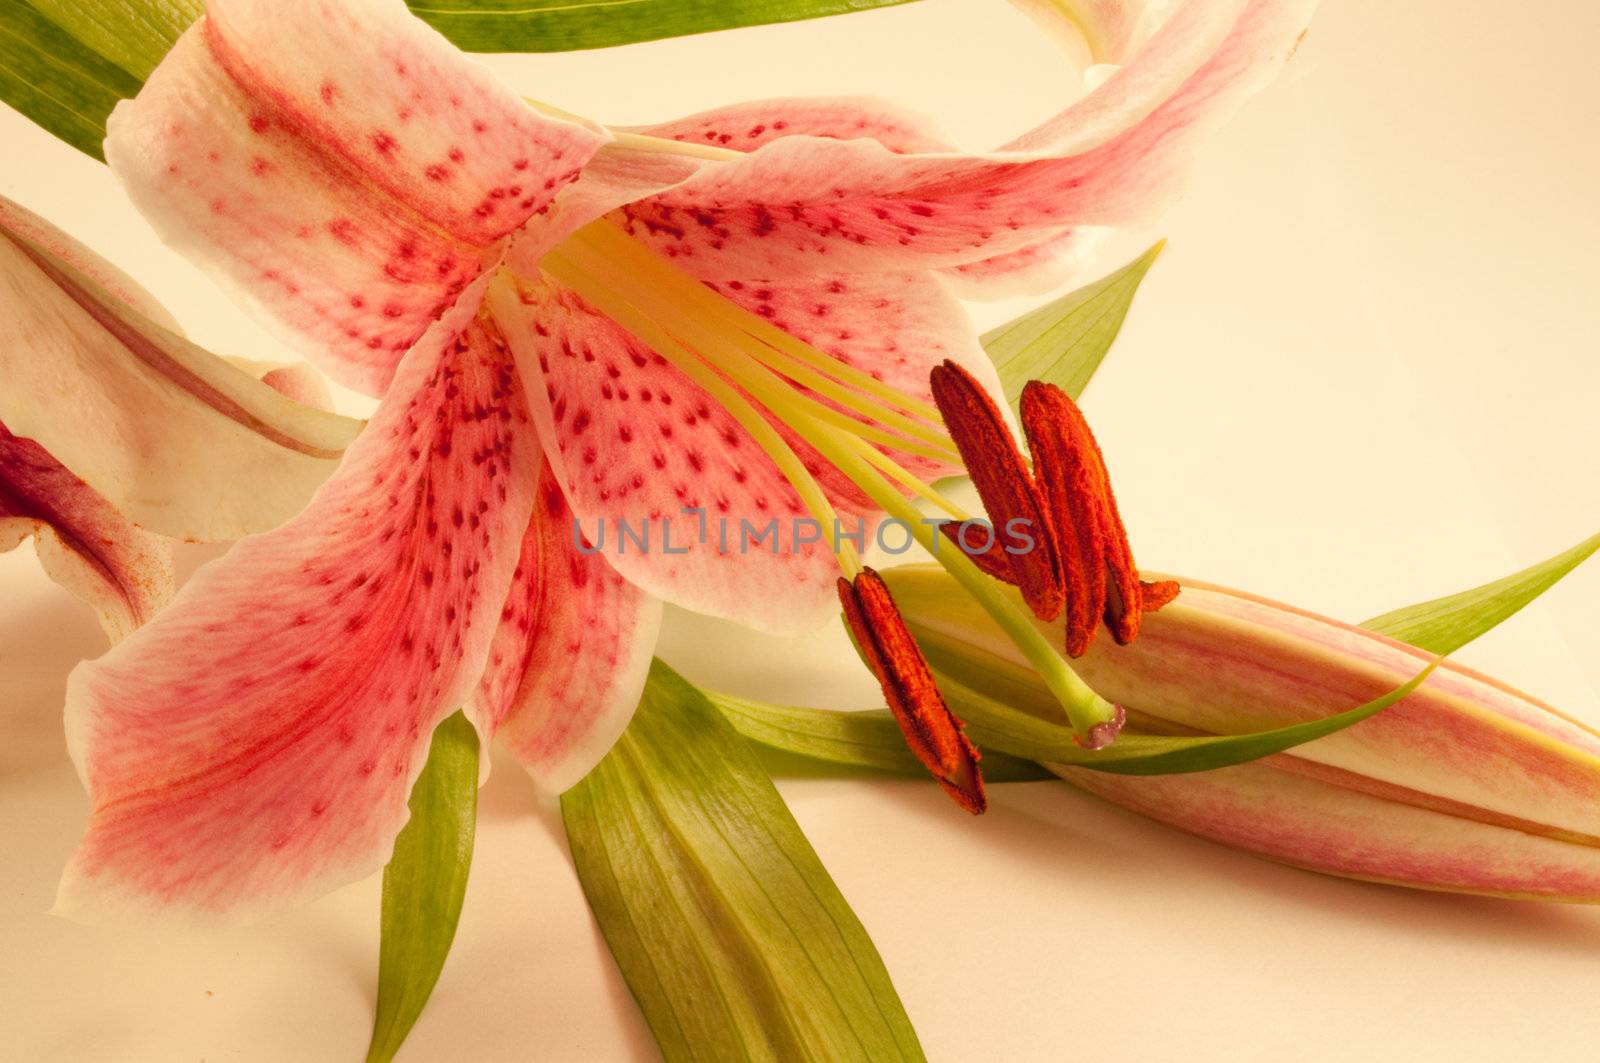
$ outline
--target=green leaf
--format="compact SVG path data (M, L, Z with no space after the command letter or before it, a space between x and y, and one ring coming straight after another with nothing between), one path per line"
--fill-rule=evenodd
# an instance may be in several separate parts
M739 1059L921 1060L922 1052L880 957L785 806L752 749L701 692L656 661L634 722L603 762L560 800L578 877L614 956L667 1061Z
M410 820L400 834L383 877L378 996L373 1033L367 1057L368 1063L392 1060L421 1013L437 981L453 942L464 898L474 845L479 775L479 744L475 728L459 711L439 725L433 736L428 760L410 795Z
M0 0L0 37L6 62L0 68L0 100L74 147L101 160L106 120L118 100L136 95L145 78L203 9L203 0ZM410 8L464 50L499 52L549 52L602 47L731 28L806 19L897 5L912 0L413 0Z
M62 141L101 160L106 118L119 100L138 91L140 80L86 45L22 0L0 0L0 41L4 42L5 63L0 64L0 98Z
M1249 762L1337 732L1379 713L1414 691L1440 663L1435 661L1405 684L1375 700L1334 715L1289 726L1241 735L1165 736L1124 732L1111 747L1094 752L1078 746L1071 730L980 693L942 673L937 681L953 711L966 722L968 735L985 751L981 766L987 782L1024 781L1050 777L1038 769L1035 762L1049 762L1126 775L1177 774L1204 771ZM742 733L764 745L813 760L869 768L900 774L927 775L906 746L897 726L888 711L844 712L771 705L713 693L709 696Z
M89 50L122 69L142 83L184 31L204 11L204 0L29 0L31 6Z
M1239 735L1167 736L1124 733L1108 748L1093 752L1077 745L1071 730L1003 704L943 676L938 681L954 711L967 720L969 733L978 744L1037 761L1055 763L1126 775L1155 775L1199 772L1250 762L1334 733L1371 717L1403 699L1421 685L1442 661L1440 657L1403 685L1378 698L1357 707L1327 717L1275 729Z
M1075 399L1079 398L1118 334L1140 283L1164 247L1163 240L1116 272L1034 310L985 334L980 341L996 364L1008 400L1015 406L1027 381L1038 378L1057 385Z
M764 746L816 761L925 778L928 772L906 745L898 724L887 710L861 711L820 710L777 705L711 692L705 694L743 736ZM982 759L983 776L987 782L1027 781L1054 778L1034 763L1005 754L985 750Z
M1600 548L1600 533L1565 551L1521 571L1476 588L1389 612L1364 622L1362 626L1434 653L1450 654L1499 624L1537 598Z
M408 0L412 10L464 50L484 52L553 52L599 48L742 27L802 20L898 5L911 0Z

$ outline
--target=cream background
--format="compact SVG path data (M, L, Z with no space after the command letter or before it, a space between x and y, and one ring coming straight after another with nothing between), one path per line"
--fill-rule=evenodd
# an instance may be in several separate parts
M1112 464L1139 555L1148 565L1237 585L1351 619L1493 578L1561 549L1600 528L1594 409L1600 390L1596 185L1599 13L1588 3L1347 0L1326 5L1291 69L1205 152L1190 192L1161 228L1172 239L1086 403ZM997 788L991 814L969 821L929 785L786 779L784 795L880 947L932 1059L1593 1059L1600 985L1600 912L1422 894L1335 881L1269 865L1160 828L1051 783ZM374 989L378 881L365 881L261 927L209 934L86 929L44 915L86 809L63 744L58 709L67 667L103 646L89 612L48 584L25 548L0 560L0 1058L27 1060L353 1060L364 1050ZM590 54L492 61L521 90L609 121L644 121L742 98L810 92L877 92L936 113L970 146L997 142L1058 108L1069 88L1046 45L1007 7L977 0L929 0L880 13ZM484 794L476 864L455 951L406 1059L649 1059L651 1043L582 903L551 802L537 800L512 765L502 762ZM207 346L258 357L278 350L193 270L157 243L102 169L5 111L0 190L53 219L142 278ZM1462 658L1600 724L1600 565L1591 565ZM873 693L834 633L795 643L741 636L680 614L671 618L663 655L703 683L820 705L866 705ZM1020 303L975 308L985 326L1022 309Z

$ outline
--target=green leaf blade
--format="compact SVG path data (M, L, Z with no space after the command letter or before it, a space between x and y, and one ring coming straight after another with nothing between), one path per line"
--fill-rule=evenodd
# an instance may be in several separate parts
M707 691L710 700L745 738L771 749L823 763L872 770L925 779L928 771L909 749L897 723L886 710L860 711L821 710L771 704ZM1031 761L984 749L981 766L986 782L1032 781L1053 778Z
M378 996L373 1032L367 1056L368 1063L385 1063L394 1058L426 1004L448 957L461 914L474 846L479 770L479 745L476 730L459 711L435 729L427 762L410 796L411 818L399 836L383 877Z
M412 11L465 50L479 52L554 52L595 49L730 29L811 19L904 4L909 0L606 0L407 0Z
M782 802L753 751L705 696L657 661L633 724L600 766L562 797L562 811L579 877L609 946L666 1059L923 1059L919 1045L877 951Z
M1336 714L1282 727L1236 735L1173 736L1124 733L1111 746L1093 752L1077 745L1070 729L1000 703L943 676L939 682L954 710L968 719L973 738L982 744L1033 760L1125 775L1187 774L1238 765L1267 757L1351 727L1396 704L1418 688L1443 660L1438 658L1405 683L1371 701Z
M1363 627L1437 654L1453 653L1525 607L1600 549L1600 533L1550 558L1501 579L1461 592L1396 610L1365 621Z
M996 364L1008 401L1015 407L1026 382L1039 378L1060 387L1077 400L1100 365L1120 331L1139 286L1165 245L1163 240L1115 272L1025 314L983 335L980 342Z
M29 4L18 0L0 0L0 40L7 58L0 70L0 98L61 140L95 158L101 160L106 118L118 100L136 93L142 81L100 55Z

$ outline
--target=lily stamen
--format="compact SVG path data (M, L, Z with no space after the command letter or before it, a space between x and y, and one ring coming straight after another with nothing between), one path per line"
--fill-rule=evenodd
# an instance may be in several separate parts
M872 568L864 568L853 580L838 579L838 590L847 626L869 667L879 682L888 705L902 731L908 746L944 789L964 809L978 815L986 809L986 796L978 762L981 756L964 733L963 724L948 708L933 674L895 606L887 586Z
M1083 684L1028 617L963 550L938 549L943 538L902 493L906 489L956 515L962 512L879 447L954 463L960 454L953 440L934 448L883 429L882 420L895 409L938 417L938 409L870 377L875 395L889 394L883 406L865 406L872 424L810 396L769 355L775 349L849 384L853 371L846 364L747 312L609 223L597 222L585 227L543 258L541 265L551 275L706 388L762 443L822 527L836 527L834 511L812 475L755 404L803 440L878 506L902 521L922 546L934 554L1003 627L1053 690L1080 740L1102 746L1114 736L1118 710ZM862 568L846 538L838 537L839 565L848 578Z
M1088 649L1102 618L1119 644L1126 645L1137 637L1143 610L1159 608L1177 596L1178 586L1169 580L1146 591L1135 566L1127 535L1115 502L1103 456L1081 411L1064 390L1042 381L1031 381L1024 389L1020 403L1022 423L1034 460L1036 477L1058 533L1067 592L1066 652L1076 659Z
M1061 613L1067 595L1057 538L1058 534L1044 500L996 403L969 372L948 360L930 373L932 392L992 523L999 528L1009 528L1013 521L1021 521L1034 533L1035 545L1032 550L990 557L992 573L1018 586L1031 609L1041 620L1052 620Z

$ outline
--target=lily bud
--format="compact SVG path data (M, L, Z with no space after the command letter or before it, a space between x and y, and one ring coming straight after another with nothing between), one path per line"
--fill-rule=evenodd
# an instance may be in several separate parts
M1161 822L1277 861L1330 874L1429 889L1554 900L1600 901L1600 735L1537 700L1470 670L1447 662L1419 688L1383 713L1348 729L1252 763L1194 774L1135 776L1046 764L1069 783ZM1128 708L1128 733L1239 734L1309 721L1360 705L1400 686L1426 666L1433 655L1381 635L1250 595L1184 579L1182 596L1157 613L1145 615L1139 641L1126 647L1099 639L1075 665L1098 694ZM1048 713L1050 696L1002 633L938 569L909 565L882 573L904 618L935 670L1023 710Z

